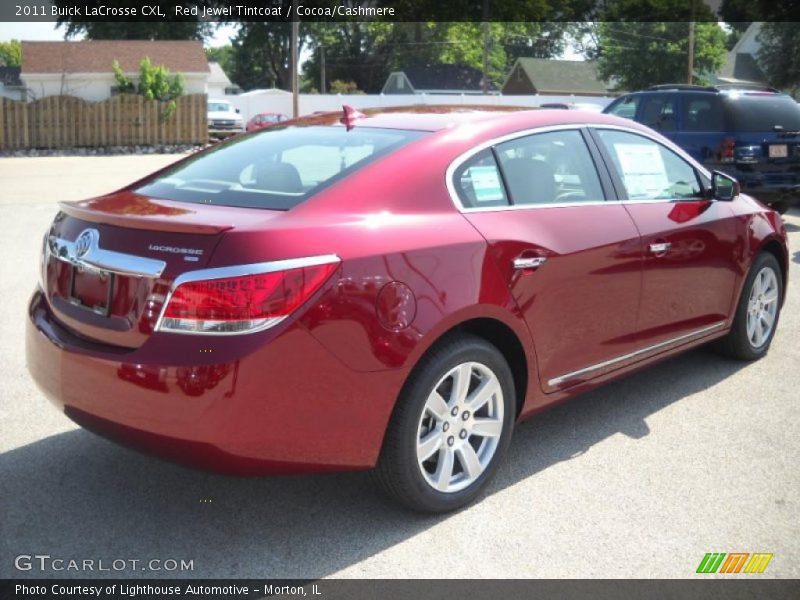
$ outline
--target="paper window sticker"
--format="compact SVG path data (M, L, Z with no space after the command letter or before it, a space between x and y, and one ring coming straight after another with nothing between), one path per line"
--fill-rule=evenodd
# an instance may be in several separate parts
M626 188L631 199L642 198L657 198L662 197L669 186L669 182L661 153L659 147L653 144L640 144L618 143L613 146L618 158Z
M469 170L472 185L477 203L486 202L492 202L501 201L505 199L502 186L497 169L493 166L473 166Z

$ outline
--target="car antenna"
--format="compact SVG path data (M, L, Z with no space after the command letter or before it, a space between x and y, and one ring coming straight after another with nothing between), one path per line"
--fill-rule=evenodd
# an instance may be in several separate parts
M346 126L347 131L350 131L355 125L355 121L362 118L366 118L366 114L348 105L343 105L343 116L340 122Z

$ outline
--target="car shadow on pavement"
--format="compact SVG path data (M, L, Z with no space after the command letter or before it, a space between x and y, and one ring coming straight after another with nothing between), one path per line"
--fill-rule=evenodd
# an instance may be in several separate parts
M186 469L124 449L82 430L73 430L0 454L0 577L109 576L153 577L180 576L212 578L255 577L320 578L362 561L451 517L420 515L397 507L378 492L367 473L288 477L238 478L219 476ZM745 365L699 349L598 389L537 416L517 428L507 459L485 494L493 495L555 464L576 457L608 437L620 433L639 440L650 432L645 418L680 400L695 401L690 396L723 380ZM67 559L194 560L194 571L183 573L132 571L102 573L14 571L14 556L39 553Z

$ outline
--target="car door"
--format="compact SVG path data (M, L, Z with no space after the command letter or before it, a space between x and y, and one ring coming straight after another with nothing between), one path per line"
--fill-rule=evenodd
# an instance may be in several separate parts
M548 393L603 373L603 362L631 351L641 286L641 246L636 226L621 204L607 201L614 192L607 171L596 168L602 164L595 148L587 143L586 133L577 127L532 133L499 143L466 160L454 173L453 184L463 202L465 216L489 242L490 253L506 280L533 337L541 386Z
M642 347L668 343L684 336L699 335L721 328L730 313L737 279L740 275L735 257L743 251L739 240L745 239L729 203L711 200L707 191L708 181L681 153L642 133L597 127L592 130L611 168L625 207L633 219L641 235L643 255L642 299L637 328Z

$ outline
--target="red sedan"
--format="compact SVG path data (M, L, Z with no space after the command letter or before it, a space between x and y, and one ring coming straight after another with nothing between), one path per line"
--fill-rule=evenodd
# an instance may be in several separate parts
M287 116L280 113L259 113L249 120L246 125L246 131L249 132L273 126L288 120Z
M118 441L181 462L227 473L254 474L375 468L385 490L405 504L426 511L452 510L474 499L498 467L516 423L556 402L709 341L731 356L751 361L767 354L784 298L788 259L784 226L776 213L740 192L737 183L721 173L710 173L665 138L629 120L577 111L514 111L477 107L424 107L311 117L229 140L108 195L62 206L44 240L40 284L29 305L27 356L30 371L45 394L79 424Z

